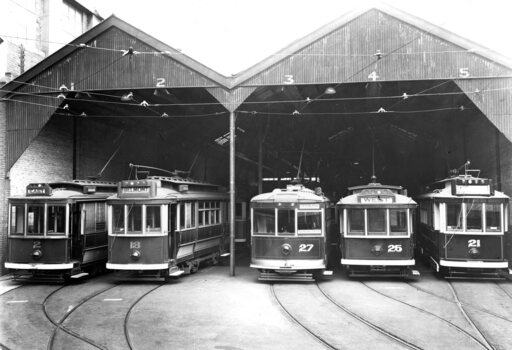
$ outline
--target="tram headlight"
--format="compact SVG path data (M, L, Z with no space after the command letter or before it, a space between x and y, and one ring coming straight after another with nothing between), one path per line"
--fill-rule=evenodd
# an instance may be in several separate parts
M37 249L33 251L32 256L35 260L39 260L43 255L42 251L38 249Z
M382 244L375 244L371 249L372 254L376 255L374 256L379 256L384 253L384 248Z
M480 256L480 252L478 248L473 247L468 250L468 255L472 258L476 258Z
M286 243L281 246L281 250L282 254L288 256L292 252L292 248L290 244Z
M140 251L136 250L134 250L131 255L131 258L134 260L139 260L139 259L141 255Z

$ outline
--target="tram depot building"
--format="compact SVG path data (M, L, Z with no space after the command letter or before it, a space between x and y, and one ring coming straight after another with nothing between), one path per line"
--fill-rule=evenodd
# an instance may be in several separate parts
M468 160L481 176L492 179L497 189L512 196L512 61L477 44L396 9L380 6L355 11L294 42L276 54L234 76L225 77L114 16L105 20L3 87L0 93L0 237L1 275L8 272L3 268L7 249L8 197L23 194L28 183L92 178L116 182L131 177L129 163L182 171L191 178L234 187L237 200L248 202L252 196L280 185L300 174L306 181L319 180L324 193L336 202L348 187L367 183L374 172L379 182L404 186L414 198L425 185L448 175L449 170L459 168ZM507 247L509 259L512 255L510 238Z

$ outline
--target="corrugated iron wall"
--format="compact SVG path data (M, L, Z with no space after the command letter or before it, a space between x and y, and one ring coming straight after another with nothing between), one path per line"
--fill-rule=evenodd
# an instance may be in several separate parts
M478 55L478 52L469 51L385 13L375 10L371 10L297 52L291 52L280 61L242 83L243 86L262 85L361 82L369 81L372 76L376 76L378 80L391 80L450 79L512 75L512 70ZM381 60L376 54L381 51Z
M512 78L506 78L500 79L494 78L492 79L462 79L454 80L457 84L467 95L473 102L508 140L512 142Z

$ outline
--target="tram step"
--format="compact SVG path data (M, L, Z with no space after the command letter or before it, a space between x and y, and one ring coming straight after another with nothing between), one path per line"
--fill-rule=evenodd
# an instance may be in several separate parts
M78 279L89 275L88 273L84 272L76 274L75 275L71 275L70 278L74 279Z

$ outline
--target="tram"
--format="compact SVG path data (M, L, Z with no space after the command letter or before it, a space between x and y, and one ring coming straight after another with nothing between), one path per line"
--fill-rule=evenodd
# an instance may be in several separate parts
M372 175L372 181L366 185L352 187L348 188L349 195L341 199L337 204L337 209L340 216L340 237L341 263L346 269L349 276L398 276L417 280L421 274L415 269L414 248L413 215L417 204L413 199L407 196L407 191L400 186L384 185L376 182L376 177Z
M14 279L40 279L66 281L105 271L107 255L106 198L116 192L116 183L112 182L81 180L75 180L51 183L34 183L27 186L25 195L8 198L8 249L5 267L11 271Z
M260 270L259 281L313 281L318 278L327 278L332 276L332 271L328 270L330 249L333 242L333 235L335 215L334 206L329 199L325 197L319 187L314 191L307 188L301 184L290 184L284 189L275 189L271 192L258 195L252 198L250 203L251 211L251 260L250 267Z
M217 263L221 257L229 256L229 231L228 212L229 194L219 186L178 176L149 176L140 180L124 180L119 183L117 193L107 200L109 224L108 222L109 243L107 268L136 277L164 278L166 280L177 277L185 273L195 273L202 262Z
M480 171L475 169L468 169L470 162L465 162L464 167L464 174L458 174L458 170L452 171L452 176L432 184L425 193L416 198L419 204L418 237L418 245L419 253L425 257L437 272L446 277L464 276L469 277L498 277L510 274L505 249L506 237L508 233L508 225L509 197L503 193L494 189L492 180L479 177Z

